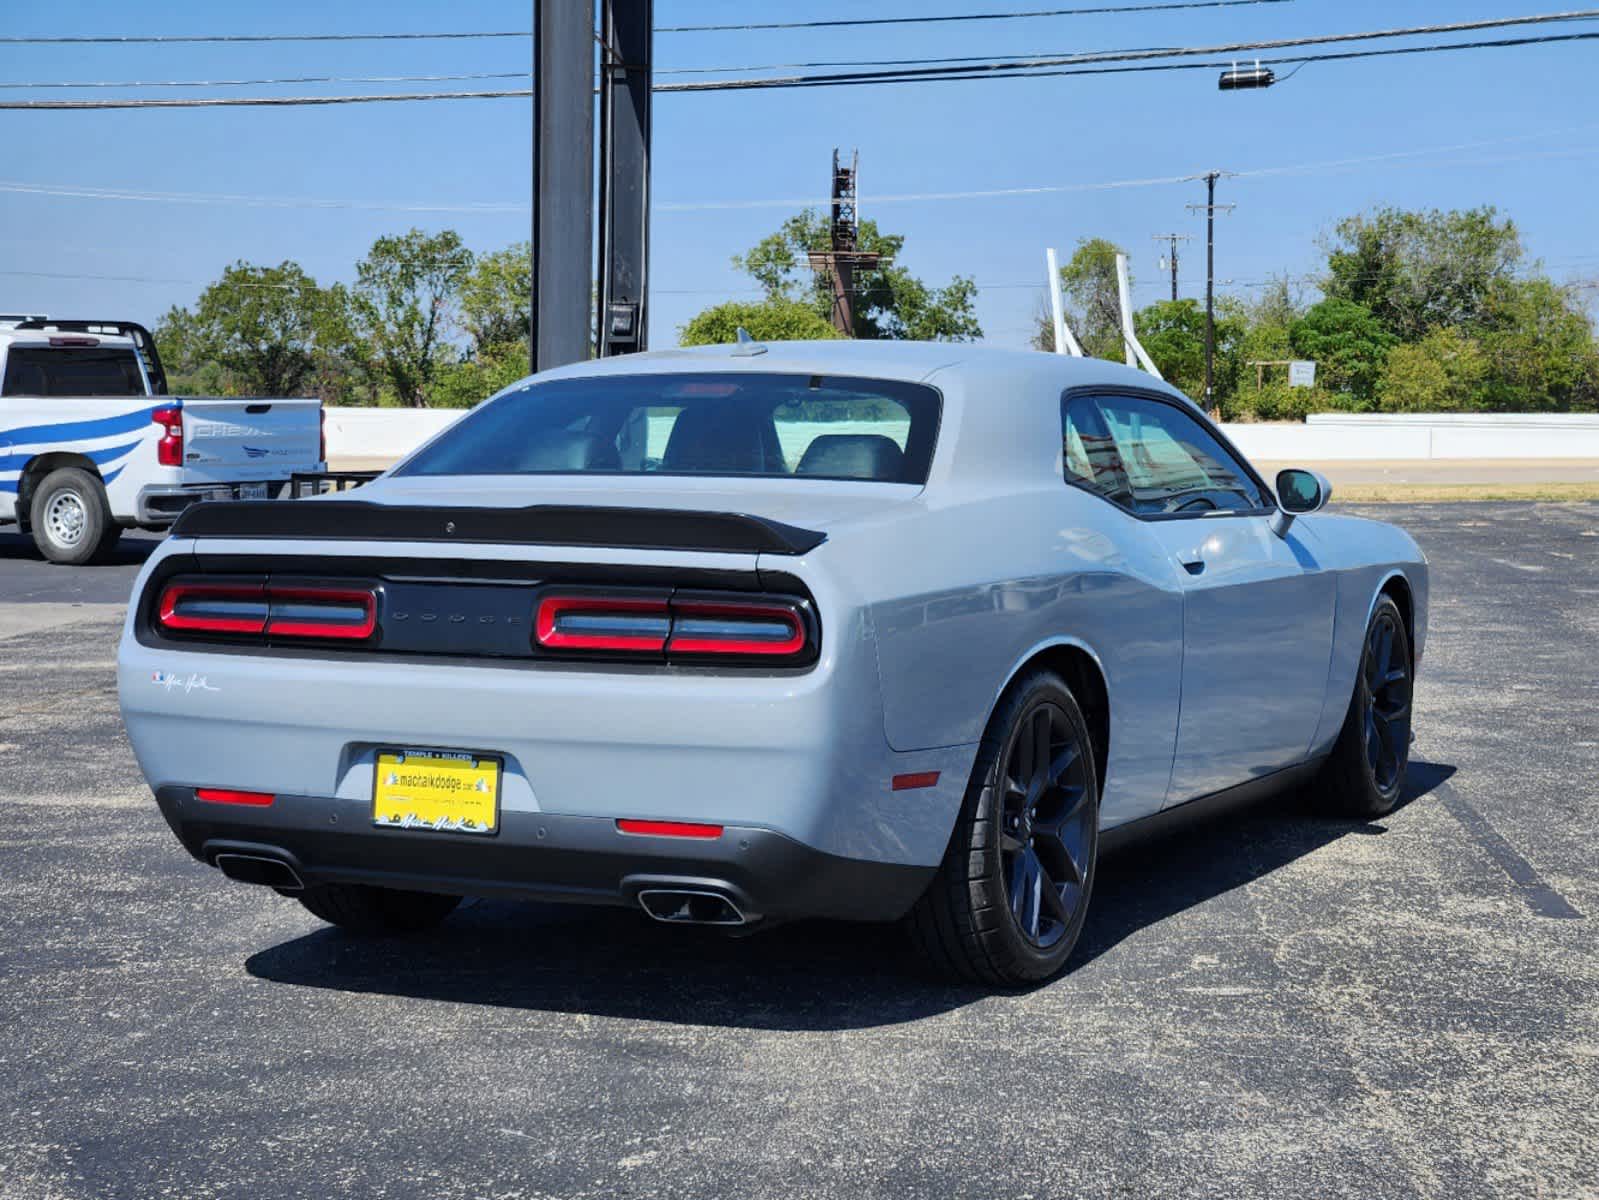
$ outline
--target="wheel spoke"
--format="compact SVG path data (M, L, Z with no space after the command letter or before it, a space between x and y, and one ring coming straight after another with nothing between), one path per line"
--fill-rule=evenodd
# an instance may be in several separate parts
M1032 720L1033 732L1032 747L1033 753L1032 762L1032 784L1041 791L1051 781L1050 764L1052 720L1048 708L1041 707L1034 712Z
M1042 895L1045 906L1053 917L1062 925L1069 924L1071 915L1066 906L1060 891L1056 884L1044 873Z
M1002 831L1000 838L1000 848L1002 853L1009 854L1015 854L1025 850L1025 844L1019 839L1008 831Z
M1059 785L1066 773L1077 760L1079 756L1079 749L1075 741L1071 741L1053 759L1049 766L1049 777L1052 783Z

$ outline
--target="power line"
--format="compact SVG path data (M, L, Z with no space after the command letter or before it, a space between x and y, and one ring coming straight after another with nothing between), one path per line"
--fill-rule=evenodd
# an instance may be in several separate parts
M656 93L701 92L934 82L948 82L1178 70L1215 69L1229 62L1163 63L1143 61L1152 58L1224 53L1247 53L1264 48L1415 35L1416 30L1390 30L1203 48L1098 53L1091 55L985 63L953 68L779 77L751 80L730 80L655 85ZM531 89L501 90L359 95L268 97L211 97L187 99L38 100L0 101L0 111L26 111L170 108L283 107L451 100L528 99ZM1304 63L1451 51L1514 47L1599 39L1599 32L1390 48L1260 60L1264 63ZM1487 27L1540 22L1595 19L1599 9L1583 13L1508 19L1442 28ZM1039 69L1058 63L1109 63L1140 59L1133 66Z
M865 79L875 83L904 78L933 79L947 76L966 77L992 72L1119 62L1132 62L1181 57L1242 54L1300 47L1569 22L1599 18L1599 8L1551 14L1498 18L1476 21L1224 44L1213 46L1085 53L943 67L913 68L907 70L782 77L764 80L715 81L710 83L670 85L673 90L723 90L785 85L843 84Z
M1215 9L1295 2L1291 0L1174 0L1170 2L920 17L872 18L768 23L657 26L654 32L666 34L803 29L860 26L996 21L1055 17L1162 12L1180 10ZM467 32L401 32L379 33L214 35L13 35L0 37L0 45L117 45L232 44L522 39L532 38L531 31L475 31Z
M59 185L0 179L0 193L27 194L64 198L315 210L320 209L435 214L477 215L522 214L530 209L527 202L429 203L400 204L298 197L278 197L231 193L204 193L105 188L89 185ZM1312 173L1528 142L1594 132L1599 122L1492 138L1370 155L1241 170L1233 173L1239 179L1263 178L1296 173ZM875 203L989 199L1131 189L1188 183L1196 176L1185 174L1070 184L1046 184L987 189L870 194L866 198ZM790 197L746 200L660 203L653 206L656 212L716 212L747 209L806 207L831 203L826 197ZM1597 153L1599 147L1552 150L1547 155ZM1520 156L1502 156L1488 161L1518 161ZM1467 159L1440 165L1471 165Z
M311 84L374 84L473 81L515 79L527 79L528 70L509 72L489 72L458 74L365 76L303 76L272 78L199 80L128 81L42 81L28 82L0 81L0 89L21 90L46 89L113 89L265 86Z
M1249 5L1290 3L1294 0L1183 0L1177 2L964 14L905 17L861 18L759 23L709 24L655 28L657 33L738 32L951 23L997 21L1054 17L1159 12L1189 9L1222 9Z

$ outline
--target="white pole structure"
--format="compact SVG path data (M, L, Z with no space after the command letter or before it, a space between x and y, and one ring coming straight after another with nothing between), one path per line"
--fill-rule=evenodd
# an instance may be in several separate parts
M1065 321L1062 293L1056 251L1053 247L1045 250L1049 282L1054 333L1055 353L1083 357L1083 352Z
M1137 338L1133 320L1126 254L1119 253L1116 258L1117 278L1126 363L1132 367L1142 366L1145 370L1159 378L1163 377Z

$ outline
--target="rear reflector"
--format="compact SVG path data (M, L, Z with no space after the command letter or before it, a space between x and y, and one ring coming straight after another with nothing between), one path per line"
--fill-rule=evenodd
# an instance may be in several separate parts
M940 772L936 771L896 775L892 777L891 786L892 791L909 790L927 788L936 786L940 777Z
M276 795L268 793L212 788L197 788L195 794L197 798L206 802L237 805L263 807L272 805Z
M163 587L156 608L156 621L164 631L181 635L220 634L293 640L366 641L377 629L377 600L371 588L314 585L279 585L267 581L246 579L210 581L176 580Z
M620 832L637 835L703 839L715 839L722 836L724 829L723 825L634 819L618 819L615 824Z

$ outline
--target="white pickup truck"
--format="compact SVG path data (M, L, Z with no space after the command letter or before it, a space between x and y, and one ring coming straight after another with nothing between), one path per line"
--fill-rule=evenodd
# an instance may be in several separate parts
M170 397L153 339L143 327L130 322L0 316L0 526L14 522L32 534L42 554L53 562L81 564L105 555L126 528L158 529L170 525L185 508L201 499L277 499L293 474L325 471L320 400Z

